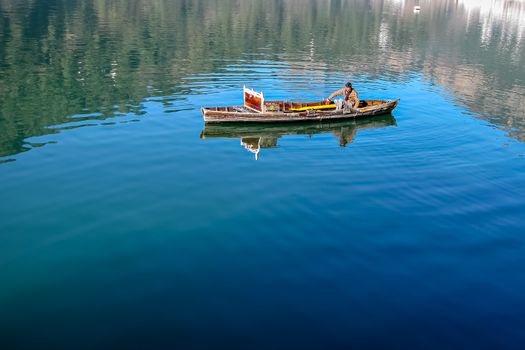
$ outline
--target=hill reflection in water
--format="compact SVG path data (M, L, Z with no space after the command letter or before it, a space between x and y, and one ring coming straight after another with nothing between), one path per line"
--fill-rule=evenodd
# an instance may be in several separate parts
M58 2L0 0L0 135L0 157L21 153L30 148L25 139L50 133L49 127L74 121L77 116L98 114L100 120L127 114L142 115L144 102L154 97L162 102L166 112L192 108L187 102L188 96L210 93L259 81L268 76L250 71L253 61L265 62L265 70L286 67L271 77L275 87L290 81L296 89L324 94L340 82L341 77L350 77L372 85L379 79L399 83L419 74L433 84L443 87L454 101L462 105L478 118L486 120L504 130L512 137L521 141L525 141L525 49L525 2L499 0L487 2L438 0L434 1L354 0L331 1L313 0L306 5L302 0L273 0L262 3L256 0L211 2L202 0L174 1L118 0L109 2L69 1L60 6ZM414 14L413 5L421 4L421 12Z

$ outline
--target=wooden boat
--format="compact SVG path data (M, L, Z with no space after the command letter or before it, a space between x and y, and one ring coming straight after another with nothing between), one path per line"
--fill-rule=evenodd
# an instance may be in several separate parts
M362 100L359 105L358 112L348 111L341 109L336 109L336 105L332 103L327 105L324 101L314 102L265 101L263 93L244 87L244 106L207 107L201 109L205 123L246 122L270 123L281 122L313 121L353 119L386 114L390 114L398 104L400 100Z
M333 134L337 139L341 148L353 142L359 130L374 129L397 125L395 118L391 115L384 115L364 119L338 120L333 121L329 120L321 122L306 122L289 124L279 123L207 123L201 133L200 138L204 140L208 139L225 138L239 139L243 147L250 152L255 154L255 158L259 159L259 154L262 149L278 147L278 140L282 137L289 135L304 135L311 137L317 134Z

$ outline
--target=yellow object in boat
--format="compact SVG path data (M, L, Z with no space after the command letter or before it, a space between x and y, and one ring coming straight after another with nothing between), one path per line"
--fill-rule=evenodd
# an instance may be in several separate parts
M296 112L311 110L315 110L332 109L336 107L336 105L334 104L330 104L326 105L309 106L297 108L291 108L292 111L298 111Z

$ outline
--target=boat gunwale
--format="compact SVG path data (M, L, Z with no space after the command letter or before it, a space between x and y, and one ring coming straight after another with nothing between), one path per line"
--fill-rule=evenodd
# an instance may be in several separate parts
M288 122L331 120L335 120L365 117L391 113L399 103L400 99L395 100L365 100L368 101L381 101L384 103L369 106L373 108L357 113L345 113L341 110L332 110L328 111L320 110L316 110L296 112L286 112L282 111L276 112L261 112L217 110L220 108L225 109L240 109L244 107L242 106L203 107L201 110L205 123L212 123L250 122L257 123Z

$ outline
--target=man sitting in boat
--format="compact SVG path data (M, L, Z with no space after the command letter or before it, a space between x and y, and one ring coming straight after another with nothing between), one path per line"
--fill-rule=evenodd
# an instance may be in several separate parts
M337 96L343 95L345 97L342 99L335 100L336 110L344 109L346 111L352 112L354 113L359 112L358 106L360 101L357 93L350 82L345 83L345 87L332 93L326 100L326 104L330 104L333 98Z

